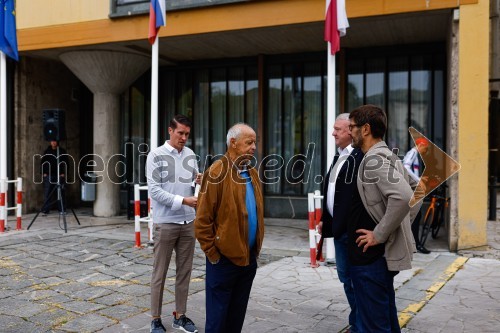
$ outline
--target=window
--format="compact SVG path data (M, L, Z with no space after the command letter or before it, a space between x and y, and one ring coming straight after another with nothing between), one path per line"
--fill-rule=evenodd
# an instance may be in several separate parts
M111 7L110 17L119 17L149 13L149 6L150 0L111 0L110 9ZM181 0L166 0L166 11L178 9L182 9L218 5L231 3L251 1L252 0Z
M160 121L163 125L160 129L161 140L169 139L166 129L171 118L176 114L185 114L193 120L193 126L188 144L199 157L199 167L202 172L226 151L226 136L228 128L238 122L246 122L257 131L258 99L257 68L253 65L235 65L237 66L207 68L164 70L160 74L161 81L159 89L160 93Z
M390 148L398 148L401 156L414 145L407 129L412 126L444 150L445 130L444 126L445 112L445 51L443 45L426 45L422 46L393 49L389 48L364 50L348 50L346 60L346 113L363 104L373 104L381 107L387 112L388 120L388 129L385 139Z
M300 196L320 188L320 184L315 183L316 176L322 174L322 159L324 136L323 125L324 90L323 86L324 78L324 67L321 61L305 61L307 62L284 63L272 64L266 67L266 82L267 100L265 110L265 132L266 136L264 158L262 162L265 185L265 193L275 195Z

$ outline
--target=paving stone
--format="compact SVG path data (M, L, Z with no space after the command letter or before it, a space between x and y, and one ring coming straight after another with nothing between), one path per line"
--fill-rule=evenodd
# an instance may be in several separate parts
M77 291L85 289L89 287L89 285L85 283L79 283L75 281L70 281L67 283L56 285L51 287L52 290L69 295Z
M122 304L110 307L97 311L97 314L99 314L111 319L114 319L120 321L127 318L141 313L144 312L142 309L134 306L123 304Z
M40 313L27 319L31 322L39 326L48 328L56 327L66 323L71 320L75 319L78 315L72 312L61 309L53 307L45 311Z
M30 268L28 271L30 276L35 277L42 280L45 278L52 277L54 274L55 273L51 271L46 269L36 268ZM48 266L43 266L46 267Z
M64 303L60 304L60 307L63 309L74 312L78 314L86 314L92 312L94 312L100 309L105 308L105 306L101 304L94 303L82 301L71 301Z
M36 301L58 296L61 294L53 290L47 289L44 290L36 290L30 291L23 293L23 294L27 295L27 299L30 300Z
M0 299L3 299L15 296L21 294L19 293L23 293L19 290L14 290L2 288L1 290L0 288Z
M87 314L68 321L68 322L58 327L60 330L70 332L95 332L104 328L111 325L116 324L116 321L96 314Z
M79 228L75 223L66 234L59 232L36 231L36 236L21 238L12 243L0 238L0 306L0 332L7 322L19 326L14 331L63 333L87 331L118 332L149 332L150 283L153 257L151 249L135 249L133 242L133 223L118 225ZM334 266L322 266L316 269L310 267L309 260L307 223L303 229L281 228L276 250L269 246L275 231L271 228L266 231L265 248L259 260L259 267L249 303L243 332L310 332L314 333L342 331L346 326L349 308ZM475 263L473 258L424 307L409 323L404 332L441 332L466 333L471 331L488 332L500 326L496 317L500 312L498 301L500 293L498 260ZM443 258L444 254L433 249L430 255L415 254L414 269L402 272L396 276L394 285L397 289L397 305L399 310L416 300L455 258L453 254ZM203 332L205 316L205 256L196 243L188 307L189 316ZM163 314L169 322L174 308L175 256L168 271L164 299ZM24 320L20 317L5 314L14 308L32 315ZM53 286L45 283L61 283L67 278L68 282ZM40 269L53 272L53 276L48 276ZM55 217L49 225L58 227ZM55 327L45 323L57 323ZM291 257L293 252L300 255Z
M73 272L77 271L81 271L81 268L75 263L71 263L73 264L69 264L57 265L57 266L52 268L53 271L55 275L59 274Z
M114 292L111 290L99 287L90 287L85 289L73 292L74 293L72 293L68 295L74 299L89 301L89 300L93 300L100 297L108 295Z
M40 279L41 283L47 286L54 287L52 286L57 286L63 284L65 284L69 282L68 280L57 276L53 276L49 277Z
M120 288L119 291L120 292L127 295L136 296L140 296L149 295L152 289L148 286L139 285L133 284L129 284L131 285L127 285Z
M1 330L2 333L8 333L29 332L45 332L44 328L21 318L16 317L12 317L0 315L0 323L2 323Z
M135 297L131 296L120 293L112 292L111 294L101 297L97 298L93 300L96 304L97 303L109 306L127 303L131 305L133 300L138 299Z
M19 317L28 318L43 311L47 310L48 307L46 305L38 304L33 302L29 302L24 300L19 300L14 298L12 299L4 299L0 300L0 314L4 314L6 315Z
M90 284L95 282L112 280L113 278L114 277L92 270L84 270L80 272L73 272L69 273L61 274L62 277L69 280L73 280L80 283L85 283Z

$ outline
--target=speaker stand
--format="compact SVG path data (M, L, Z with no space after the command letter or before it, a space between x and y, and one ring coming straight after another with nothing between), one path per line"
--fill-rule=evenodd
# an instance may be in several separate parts
M59 205L59 225L60 223L61 215L63 219L64 229L65 233L67 233L66 209L65 205L65 201L63 198L64 184L61 184L60 177L59 151L59 146L57 146L57 183L55 187L51 191L45 200L44 204L42 205L42 209L39 210L27 228L28 231L32 225L42 211L44 207L50 207L57 201ZM56 200L47 205L55 191L57 191L57 196ZM78 224L81 225L77 216L73 209L69 208L72 212Z

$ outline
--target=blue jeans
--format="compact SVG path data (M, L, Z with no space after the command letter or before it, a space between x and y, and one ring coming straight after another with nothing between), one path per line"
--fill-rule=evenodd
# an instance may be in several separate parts
M373 263L368 265L357 266L351 265L351 277L353 284L359 319L362 332L394 332L399 333L400 329L395 301L395 293L393 285L394 276L399 272L393 272L388 270L385 258L381 257Z
M350 273L350 265L348 259L348 240L347 233L344 233L340 238L334 239L335 254L335 258L339 280L343 283L344 290L349 304L351 309L349 316L349 321L350 327L351 332L356 333L361 332L359 328L359 324L357 322L357 310L355 297L352 283Z
M256 274L257 266L256 258L252 255L249 266L239 266L235 265L228 259L221 255L220 261L216 264L211 264L207 258L206 263L206 333L241 332L247 308L250 293L253 281Z

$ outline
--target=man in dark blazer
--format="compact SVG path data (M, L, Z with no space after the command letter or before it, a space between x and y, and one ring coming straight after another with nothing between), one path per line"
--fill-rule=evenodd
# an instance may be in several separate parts
M350 135L349 126L349 113L342 113L336 119L332 135L335 139L335 143L338 148L338 153L334 158L333 162L325 178L323 193L324 193L322 222L320 224L319 228L323 238L334 237L335 255L339 280L343 283L346 296L351 308L349 316L350 332L360 332L357 323L357 311L352 284L349 272L349 267L347 247L347 225L349 220L351 205L351 200L353 189L356 185L358 167L363 157L361 150L352 148L351 143L352 139Z

